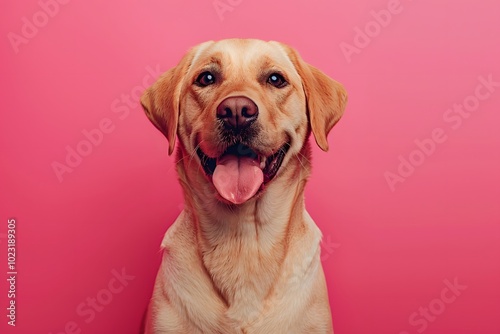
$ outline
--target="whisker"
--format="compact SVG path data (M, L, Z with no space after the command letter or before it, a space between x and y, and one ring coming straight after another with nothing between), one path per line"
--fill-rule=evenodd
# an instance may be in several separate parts
M309 158L300 152L298 152L297 157L298 155L298 159L301 165L305 170L306 166L304 163L304 160L308 162L310 165L310 161L311 162Z
M189 168L191 165L191 163L193 159L197 153L196 153L198 149L199 149L201 144L203 141L204 140L200 141L193 149L192 152L189 153L189 157L188 166Z

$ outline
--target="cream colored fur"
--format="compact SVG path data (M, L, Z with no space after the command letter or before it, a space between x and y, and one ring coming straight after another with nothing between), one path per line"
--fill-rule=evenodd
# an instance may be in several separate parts
M145 333L184 333L188 334L227 333L265 334L332 333L332 324L326 284L320 260L321 233L304 207L304 187L310 172L310 147L307 139L312 131L319 146L324 150L328 149L327 134L342 115L347 97L342 86L302 60L296 51L281 43L233 39L214 42L206 42L190 50L176 67L168 71L144 93L141 102L149 118L170 142L170 154L179 138L176 167L184 193L185 207L162 241L163 256L147 315ZM211 157L220 156L224 150L217 129L215 108L224 99L231 96L247 96L259 107L258 130L251 148L268 157L288 140L290 148L277 175L252 198L241 205L229 204L222 199L205 173L195 152L198 147ZM199 74L208 68L214 68L222 74L217 86L201 88L193 84ZM279 90L270 86L261 78L277 69L286 75L288 86Z

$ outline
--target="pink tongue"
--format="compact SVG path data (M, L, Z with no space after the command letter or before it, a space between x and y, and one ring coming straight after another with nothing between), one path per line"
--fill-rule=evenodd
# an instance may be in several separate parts
M217 165L213 174L213 183L219 194L227 200L235 204L240 204L253 197L260 187L263 181L263 172L259 167L259 163L255 160L248 157L238 157L234 155L226 155L217 161Z

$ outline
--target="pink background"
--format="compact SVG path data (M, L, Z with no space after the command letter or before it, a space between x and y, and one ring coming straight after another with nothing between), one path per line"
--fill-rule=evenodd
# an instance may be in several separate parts
M0 332L22 334L47 333L137 333L153 284L160 258L158 251L162 235L181 210L183 202L165 139L149 122L132 96L127 104L122 98L142 92L143 79L151 83L147 68L164 71L176 64L187 48L203 41L231 37L250 37L283 41L295 47L305 59L345 85L350 97L345 115L329 137L331 149L327 154L314 147L314 169L306 194L308 210L324 233L323 262L328 282L336 334L416 334L500 334L500 86L478 88L483 100L473 98L482 76L500 82L500 30L498 1L401 1L399 7L386 1L291 1L220 0L231 8L220 17L211 1L73 1L50 8L53 18L39 13L43 7L35 0L5 3L0 14L1 55L0 188L0 277L6 277L6 244L7 218L17 219L17 326L6 326L7 283L0 279ZM84 130L93 130L108 121L102 138L72 171L57 177L52 163L65 163L68 148L86 150ZM401 169L404 176L390 188L385 172L397 173L401 157L419 164L412 170ZM8 36L23 35L24 18L41 26L20 44L14 47ZM389 8L398 11L380 27L371 12ZM97 297L106 302L91 318L87 299ZM465 102L473 111L465 118L447 110ZM359 47L357 52L346 57L341 49L342 42ZM124 269L129 278L124 287L112 277ZM462 287L455 295L446 289L445 279ZM435 128L441 129L440 143L429 144ZM428 156L420 152L415 140L427 143ZM354 38L366 26L371 36ZM418 312L430 307L427 319Z

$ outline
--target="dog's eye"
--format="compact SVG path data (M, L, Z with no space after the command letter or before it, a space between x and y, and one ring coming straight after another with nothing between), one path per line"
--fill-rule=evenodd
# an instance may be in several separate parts
M287 85L288 84L286 80L285 80L283 76L277 73L272 73L269 77L267 81L269 83L275 87L277 88L281 88Z
M196 82L199 86L204 87L212 84L215 83L215 76L210 72L207 71L202 73L197 77Z

